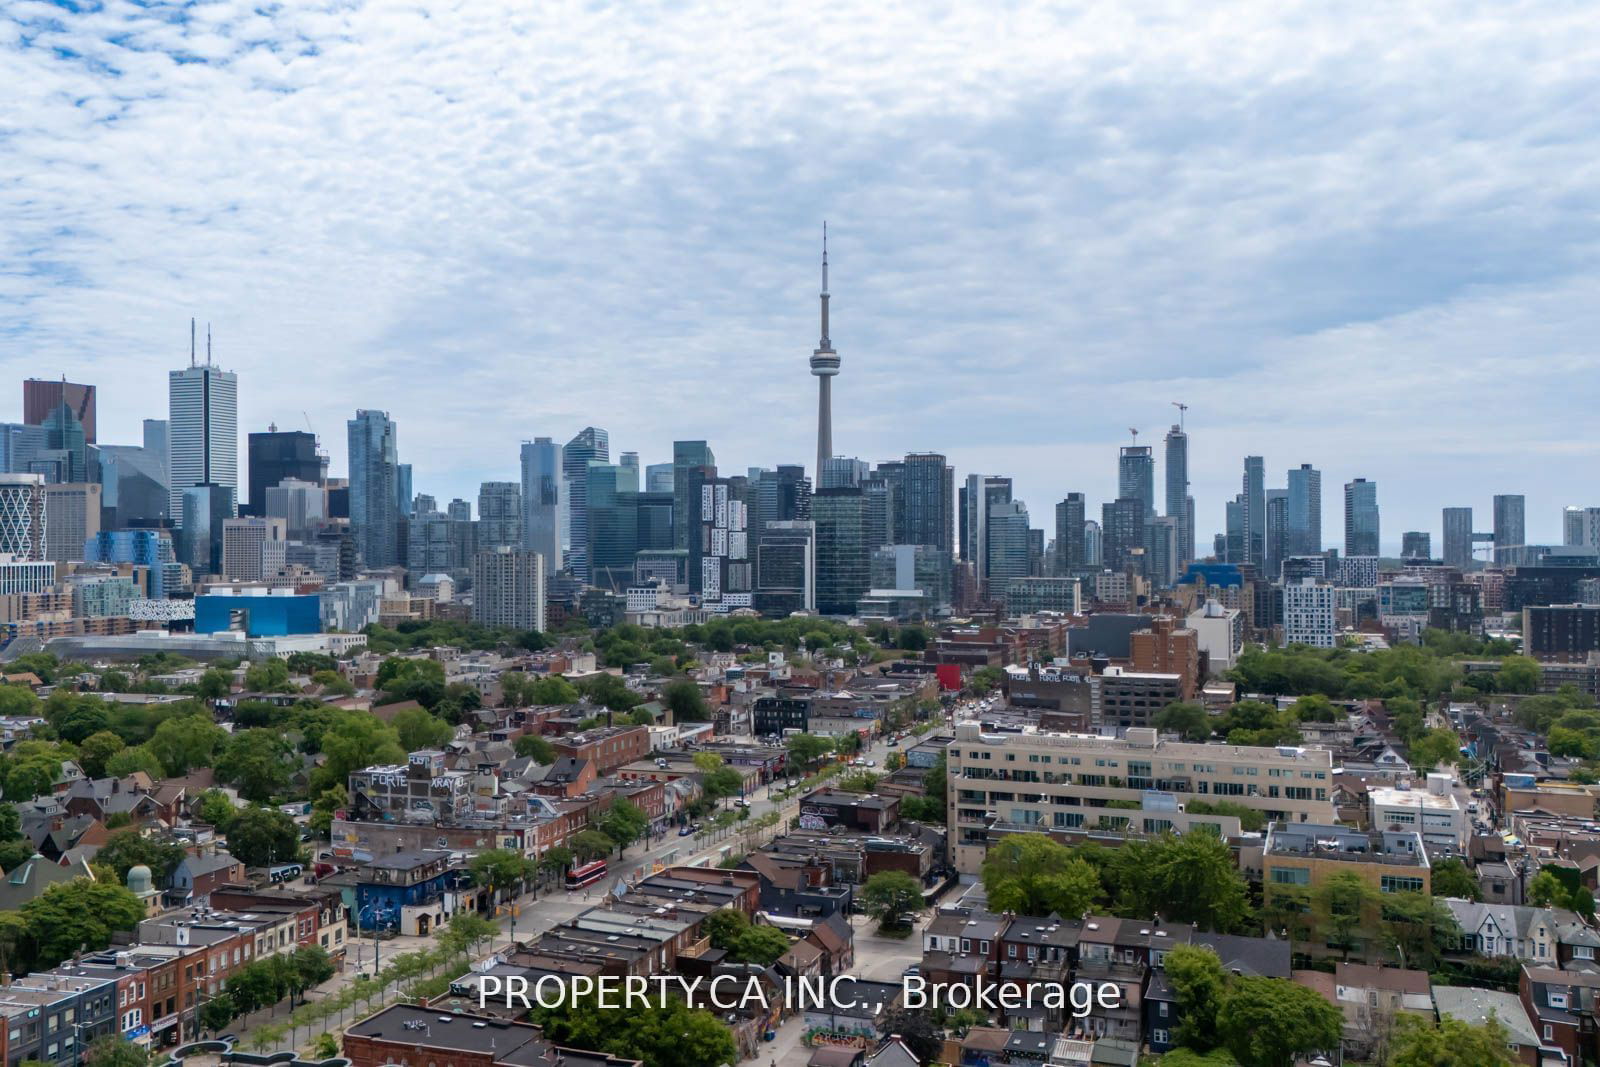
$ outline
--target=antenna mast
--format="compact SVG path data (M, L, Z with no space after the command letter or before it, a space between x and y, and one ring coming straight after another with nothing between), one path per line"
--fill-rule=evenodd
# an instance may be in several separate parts
M1185 412L1187 411L1188 405L1182 402L1174 401L1170 403L1179 409L1180 415L1180 432L1184 431Z

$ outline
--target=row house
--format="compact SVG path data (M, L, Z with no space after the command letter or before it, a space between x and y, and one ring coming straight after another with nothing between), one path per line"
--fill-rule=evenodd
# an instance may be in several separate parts
M1491 958L1517 959L1535 966L1566 967L1576 960L1592 966L1600 942L1600 936L1574 912L1564 909L1477 902L1458 898L1445 898L1443 902L1450 911L1461 931L1459 951Z
M334 887L289 890L277 888L260 890L244 885L230 885L214 891L211 896L211 904L220 908L259 913L280 913L291 917L295 925L296 944L302 947L319 946L336 960L344 956L349 932L345 905L340 891Z

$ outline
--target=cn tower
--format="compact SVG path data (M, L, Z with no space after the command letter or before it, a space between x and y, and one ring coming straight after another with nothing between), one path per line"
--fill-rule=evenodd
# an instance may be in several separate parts
M813 476L813 484L820 486L825 462L832 457L831 412L831 381L840 371L840 360L829 340L829 301L826 221L823 225L822 284L820 296L821 335L819 344L810 359L811 373L819 379L817 463Z

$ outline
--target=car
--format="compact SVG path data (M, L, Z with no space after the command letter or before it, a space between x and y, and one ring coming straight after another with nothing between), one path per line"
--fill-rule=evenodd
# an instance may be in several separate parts
M888 747L895 747L900 743L900 739L897 737L890 737L886 743Z
M902 977L920 976L920 966L916 964L912 964L904 969L902 973Z
M876 764L875 760L870 759L866 761L866 766L869 768L875 768Z
M691 835L694 831L692 827L688 825L686 825L679 828L678 832L678 836L682 837Z
M750 807L749 802L741 798L733 802L735 807L740 808L746 808Z
M852 761L851 765L859 767L866 766L868 762L864 759L858 757Z

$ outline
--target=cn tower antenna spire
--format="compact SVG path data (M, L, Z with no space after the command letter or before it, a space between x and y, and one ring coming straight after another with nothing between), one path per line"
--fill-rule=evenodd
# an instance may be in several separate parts
M823 227L822 283L820 295L820 315L821 335L819 343L810 360L811 373L818 378L818 391L819 395L817 464L813 484L820 486L823 466L833 456L831 428L831 379L839 373L840 361L832 346L829 336L829 306L827 244L827 228L824 220Z

